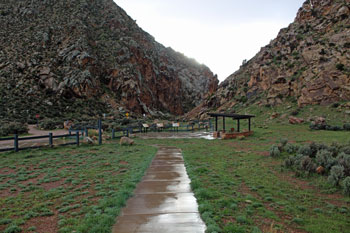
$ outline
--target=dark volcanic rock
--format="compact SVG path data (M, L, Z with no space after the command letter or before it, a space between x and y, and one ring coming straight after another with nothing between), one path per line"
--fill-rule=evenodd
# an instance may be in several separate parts
M216 90L218 80L208 68L156 42L152 36L145 32L119 7L111 0L1 0L0 5L0 107L0 118L26 118L38 113L46 117L69 117L73 115L93 115L109 112L119 113L121 109L138 114L156 114L160 111L180 115L198 105L207 94Z

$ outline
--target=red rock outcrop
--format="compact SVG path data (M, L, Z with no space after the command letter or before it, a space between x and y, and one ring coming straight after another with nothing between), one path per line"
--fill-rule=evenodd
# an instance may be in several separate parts
M327 0L314 0L305 2L298 12L294 22L287 28L282 29L276 38L266 46L249 61L243 64L239 70L227 78L219 87L217 93L206 100L201 107L197 107L194 111L206 112L209 109L229 109L239 103L256 103L274 105L283 103L286 99L297 102L299 106L319 104L326 105L339 101L350 100L350 0L339 1Z
M137 114L161 115L162 112L180 115L198 105L207 94L215 91L218 84L217 77L205 66L179 53L156 42L154 38L143 30L112 0L2 0L0 4L0 79L0 117L26 119L39 112L43 117L61 117L74 115L100 115L104 113L121 113L128 111Z

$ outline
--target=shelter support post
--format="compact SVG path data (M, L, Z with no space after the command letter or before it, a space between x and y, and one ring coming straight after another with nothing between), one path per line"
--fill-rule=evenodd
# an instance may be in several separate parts
M226 132L225 127L225 117L223 117L223 131Z

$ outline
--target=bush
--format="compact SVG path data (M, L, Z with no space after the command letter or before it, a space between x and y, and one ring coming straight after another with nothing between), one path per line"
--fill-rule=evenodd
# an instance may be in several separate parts
M350 131L350 124L344 124L343 127L344 130L349 131Z
M342 187L343 185L343 193L348 196L350 196L350 177L346 177L343 182Z
M340 152L350 155L350 146L343 146L345 147L341 148Z
M298 151L298 154L301 154L305 156L312 156L312 151L309 145L304 145L300 147Z
M39 126L41 129L48 130L53 130L58 128L62 128L63 126L63 122L59 120L55 119L47 119L40 121Z
M292 167L297 166L298 168L298 164L299 166L301 160L303 159L304 155L300 154L298 154L294 156L290 156L284 161L284 165L287 167Z
M340 71L344 71L345 67L345 65L341 63L337 63L339 64L336 64L336 68Z
M338 186L340 181L344 176L344 167L340 166L333 166L331 169L330 174L328 178L328 182L334 186Z
M344 127L338 126L325 125L319 124L311 123L309 127L310 129L315 130L321 130L336 131L342 131Z
M294 144L288 143L285 147L285 151L290 154L296 153L299 149L299 146Z
M332 154L333 157L337 157L337 156L341 150L342 146L341 146L337 143L333 142L335 143L332 143L330 147L328 149Z
M281 144L283 148L287 145L288 141L288 139L286 138L282 138L280 141Z
M346 176L350 176L350 155L344 153L340 153L337 157L336 159L338 164L344 168L344 175Z
M281 153L278 147L279 146L273 145L270 149L270 156L273 157L280 157Z
M304 171L306 171L310 173L315 172L316 168L316 165L310 157L306 156L305 156L301 159L300 163L299 168Z
M299 110L295 110L290 113L292 114L290 115L295 116L299 115Z
M319 150L316 156L316 164L325 168L325 169L327 173L331 168L333 166L337 163L336 159L332 157L332 153L326 150Z
M28 133L29 130L26 124L18 122L1 122L0 131L0 136L7 136L13 134L24 134Z

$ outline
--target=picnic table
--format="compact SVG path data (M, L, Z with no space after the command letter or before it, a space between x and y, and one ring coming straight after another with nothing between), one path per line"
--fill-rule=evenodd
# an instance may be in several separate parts
M162 123L157 123L156 126L158 131L162 131L164 128L164 124Z

